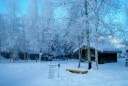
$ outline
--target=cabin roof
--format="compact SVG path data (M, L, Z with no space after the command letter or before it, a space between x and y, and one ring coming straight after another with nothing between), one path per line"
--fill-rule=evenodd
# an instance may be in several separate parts
M121 49L117 47L115 47L117 46L109 42L105 42L103 43L99 43L98 46L98 51L104 52L108 53L106 52L114 52L112 53L116 52L117 53L121 52ZM95 49L96 47L95 42L91 42L90 45L90 47L91 49ZM80 48L82 48L87 49L87 45L84 44L80 46ZM79 47L77 48L72 52L77 52L79 49Z
M117 52L121 51L121 49L117 47L115 47L117 46L113 44L108 42L103 43L99 44L98 50L106 52L116 52L119 51Z

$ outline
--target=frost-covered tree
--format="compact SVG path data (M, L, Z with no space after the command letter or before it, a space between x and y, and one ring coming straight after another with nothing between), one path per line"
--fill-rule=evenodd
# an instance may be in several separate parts
M28 44L29 40L27 39L28 35L29 35L31 34L27 34L27 30L28 32L27 27L27 16L22 16L20 19L20 31L19 38L20 42L19 40L20 44L20 45L19 49L21 53L22 51L24 55L23 56L24 60L27 60L28 61L27 55L26 54L29 48L29 42ZM21 40L22 40L22 41L21 42Z
M6 2L6 6L5 4L7 11L7 15L8 15L7 19L8 23L7 25L8 39L7 37L6 41L8 44L8 45L7 48L8 46L10 53L11 51L11 56L10 61L16 62L15 61L15 59L17 56L16 57L18 49L17 50L18 45L17 42L18 38L19 26L18 11L19 13L18 4L18 0L9 0Z
M96 63L98 64L98 54L97 49L98 51L98 45L100 38L106 37L111 35L115 37L119 36L118 34L123 29L119 29L122 25L116 22L115 10L118 14L120 7L119 3L118 5L118 0L62 0L56 0L58 1L50 0L30 0L30 2L28 5L28 12L29 13L24 16L22 16L19 12L19 7L18 0L7 0L6 5L5 5L7 9L7 16L0 15L0 29L5 28L7 29L1 31L0 34L0 45L2 44L3 49L7 50L12 53L12 60L14 60L16 56L15 55L19 49L23 52L32 53L40 53L39 57L41 61L41 55L44 54L50 54L54 53L54 55L64 55L73 53L73 50L78 47L81 48L82 44L87 46L89 65L91 63L90 50L90 46L91 42L96 42L96 52L95 50ZM67 11L67 15L69 15L61 19L60 20L55 18L55 11L57 7L69 9ZM83 51L79 50L79 63L78 68L80 65L80 61L82 52ZM28 59L25 54L23 59ZM5 34L7 35L2 35ZM98 69L98 65L97 66Z
M51 51L52 41L51 41L52 39L52 35L54 27L53 10L52 4L51 0L41 0L38 2L38 0L31 0L31 3L30 1L28 12L30 13L27 16L26 22L27 21L25 24L26 24L26 29L25 31L27 35L26 36L27 41L28 39L29 45L29 49L26 51L29 51L31 53L39 53L39 60L41 60L41 56L42 54L49 53ZM40 4L40 9L38 4L39 2Z
M0 56L1 54L2 45L5 39L5 28L4 19L2 14L0 14Z
M78 38L82 40L81 41L83 40L83 43L87 45L88 57L89 63L91 63L90 50L90 43L94 41L96 42L96 49L95 54L97 66L98 69L98 51L97 51L99 39L100 39L100 36L104 36L105 37L109 35L114 34L112 33L116 30L113 28L117 28L115 22L110 22L112 23L106 22L106 18L105 20L104 16L108 17L109 14L114 10L116 10L118 13L119 6L117 2L115 2L116 0L109 1L101 0L84 0L78 1L80 0L74 0L76 1L72 1L72 5L70 10L70 14L69 18L70 17L68 26L72 29L70 30L73 31L72 36L74 32L75 34L73 35L77 35ZM79 39L78 43L79 41L79 46L82 45L82 41L81 43ZM79 53L79 58L81 58L80 54L80 50ZM110 24L114 23L113 24L115 25L108 25ZM76 32L78 33L80 34L76 34Z
M40 52L45 53L47 53L51 51L52 42L51 39L52 41L52 36L54 32L53 33L54 27L54 14L53 10L54 10L52 1L50 0L42 0L42 5L41 18L40 23L41 23L39 31L40 31L39 39L40 37L39 41L40 40L39 42L40 46Z
M71 9L70 13L71 11L70 21L73 21L69 23L70 29L71 27L74 31L74 35L76 36L76 32L78 33L77 36L78 44L79 48L83 45L81 44L85 44L87 45L88 57L89 63L91 62L90 55L90 36L89 21L89 14L88 16L89 12L89 8L88 4L86 0L78 1L80 0L75 0L72 5ZM79 52L79 63L78 67L80 67L81 52L81 49Z
M91 8L94 15L93 16L94 19L92 19L92 24L93 22L94 26L93 28L95 29L94 32L96 34L94 34L96 46L95 44L96 48L95 46L95 60L97 68L98 70L98 45L100 37L101 35L102 37L103 35L100 34L103 34L105 31L106 35L104 33L104 36L106 36L110 35L111 34L115 34L111 32L114 31L115 26L117 28L114 24L112 28L110 24L109 27L111 27L111 30L110 28L106 28L103 24L103 28L101 24L104 22L106 22L106 19L105 21L103 16L106 15L107 17L109 13L113 10L118 11L119 7L117 6L119 6L117 2L120 2L117 0L110 1L100 0L92 0L91 4L89 1L89 4ZM108 21L106 24L109 23ZM113 23L112 21L111 25L112 23Z
M24 44L26 48L25 51L26 52L30 54L31 53L38 53L38 31L37 33L38 27L38 16L39 18L38 13L38 1L36 0L31 0L28 6L28 14L25 18L23 32L24 32L25 42ZM26 59L27 59L28 61L29 57L28 55Z

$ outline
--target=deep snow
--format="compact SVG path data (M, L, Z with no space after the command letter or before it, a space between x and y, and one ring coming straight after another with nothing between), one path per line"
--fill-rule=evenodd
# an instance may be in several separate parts
M94 67L90 70L89 70L88 74L77 74L71 73L66 71L67 68L76 69L77 69L78 61L76 60L62 61L46 62L41 62L36 63L35 61L24 62L8 63L9 61L5 63L6 62L1 62L0 65L0 86L128 86L128 67L125 67L125 62L124 58L118 59L118 62L116 63L108 63L99 65L99 70L96 70L95 65L95 63L93 63L92 67ZM60 69L60 75L58 79L58 77L52 78L48 78L49 74L49 64L56 64L59 63L61 64ZM87 63L81 63L81 68L78 70L87 70Z

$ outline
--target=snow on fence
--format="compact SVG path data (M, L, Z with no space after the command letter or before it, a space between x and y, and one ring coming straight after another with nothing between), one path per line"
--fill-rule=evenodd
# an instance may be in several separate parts
M53 78L59 78L59 70L60 64L52 64L48 65L49 67L49 71L48 78L52 79Z

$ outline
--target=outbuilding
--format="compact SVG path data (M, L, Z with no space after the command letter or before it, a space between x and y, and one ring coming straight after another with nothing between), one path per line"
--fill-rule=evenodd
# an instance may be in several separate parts
M117 62L118 54L121 53L121 49L120 49L116 47L110 43L104 42L106 43L99 44L98 53L98 63L100 64L113 62ZM74 50L74 52L75 56L79 56L79 50L81 50L81 61L87 61L88 60L87 56L88 54L87 50L87 46L84 45L79 48L81 49L78 48ZM90 51L91 61L95 61L95 48L94 44L91 44Z

